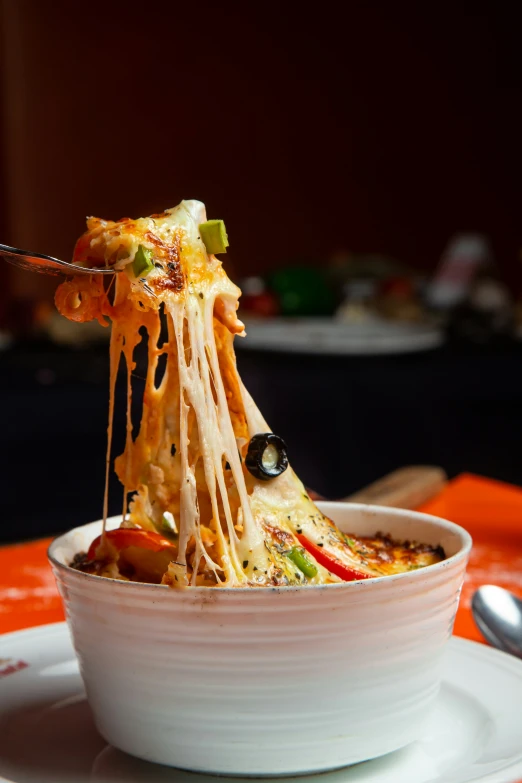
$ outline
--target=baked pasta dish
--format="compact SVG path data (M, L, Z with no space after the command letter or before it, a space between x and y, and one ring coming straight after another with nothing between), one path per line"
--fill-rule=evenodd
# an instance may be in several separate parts
M79 553L72 565L86 572L118 579L166 584L173 587L200 586L228 587L321 584L383 576L426 566L445 558L442 549L412 542L397 542L380 533L371 538L344 534L319 511L289 464L284 441L272 432L238 376L233 345L235 335L244 336L244 324L236 317L240 291L229 279L216 255L225 252L229 241L222 220L207 220L203 203L185 200L179 206L145 218L109 221L91 217L75 249L73 262L93 269L93 275L81 275L63 282L56 291L56 307L66 318L82 322L94 319L111 326L110 355L111 360L107 468L109 476L116 377L123 355L127 381L127 421L125 450L115 461L115 469L123 486L124 512L120 528L103 532L85 553ZM139 432L134 432L131 418L132 382L136 349L146 332L148 361ZM95 275L100 267L114 267L113 276ZM104 521L108 506L106 481Z

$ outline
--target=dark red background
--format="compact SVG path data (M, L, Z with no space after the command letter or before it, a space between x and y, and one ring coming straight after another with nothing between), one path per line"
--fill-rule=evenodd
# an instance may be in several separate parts
M160 210L186 197L205 200L211 216L225 217L232 243L229 258L236 274L263 270L306 255L321 262L337 249L387 253L420 268L432 269L454 231L481 231L490 237L503 274L516 286L521 245L519 207L521 117L518 19L505 3L465 4L366 2L297 4L275 3L89 2L4 0L4 125L3 234L7 240L67 257L88 213L114 218Z

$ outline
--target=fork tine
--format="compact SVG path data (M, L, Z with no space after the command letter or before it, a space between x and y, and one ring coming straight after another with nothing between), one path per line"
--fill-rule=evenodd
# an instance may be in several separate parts
M0 243L0 257L3 257L5 261L26 271L30 271L43 274L56 275L90 275L94 274L111 275L115 274L117 270L110 268L96 268L95 270L62 261L53 257L37 253L33 253L9 246Z
M58 276L68 273L66 271L59 268L34 264L26 260L22 257L16 257L0 251L0 256L8 263L25 271L29 271L47 275Z

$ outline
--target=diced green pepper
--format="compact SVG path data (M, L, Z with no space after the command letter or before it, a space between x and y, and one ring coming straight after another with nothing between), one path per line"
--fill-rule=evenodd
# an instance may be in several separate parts
M316 576L318 571L316 566L309 560L305 553L304 549L297 547L293 547L287 554L288 557L306 577L312 578Z
M152 251L140 244L134 258L132 266L134 275L137 278L147 276L154 267L154 263L152 261Z
M161 528L164 532L169 534L174 537L177 537L178 533L177 527L173 515L169 512L165 512L162 517L161 524Z
M207 252L211 254L225 253L229 243L224 221L216 219L208 221L199 225L199 229L202 241L204 242Z

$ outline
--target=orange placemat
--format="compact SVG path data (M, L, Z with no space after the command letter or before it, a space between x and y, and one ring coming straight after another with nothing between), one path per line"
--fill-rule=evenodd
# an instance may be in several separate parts
M0 633L63 620L64 615L60 599L50 567L47 560L46 552L51 539L46 539L28 543L0 547Z
M482 584L495 584L509 589L522 598L522 488L471 474L463 474L450 482L440 495L422 506L419 510L449 519L467 529L473 538L473 544L454 629L454 634L478 641L484 641L474 623L471 612L471 600L474 590Z
M438 497L423 505L420 510L450 519L468 529L474 539L474 543L455 626L455 633L466 638L483 641L471 618L470 603L473 590L481 584L495 583L506 587L522 597L522 488L470 474L463 474L450 482ZM62 620L64 616L61 604L46 556L49 539L0 548L0 633Z

